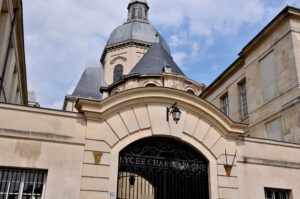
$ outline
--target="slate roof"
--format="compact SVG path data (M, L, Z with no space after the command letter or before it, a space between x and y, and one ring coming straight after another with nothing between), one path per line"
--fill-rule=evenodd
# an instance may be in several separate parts
M107 45L111 45L130 40L134 40L147 42L152 43L159 41L161 42L163 47L170 53L170 49L166 41L165 40L151 24L137 21L132 21L134 22L126 23L116 28L111 34L107 43Z
M171 68L171 72L169 73L186 76L184 74L175 62L169 52L165 50L161 44L162 43L154 43L150 49L148 51L132 70L129 74L162 74L164 69L166 66Z
M84 72L81 77L81 78L74 91L72 95L72 96L97 100L101 100L102 99L102 95L100 92L100 87L104 87L108 86L106 82L104 80L104 72L102 67L101 67L90 66L86 67Z

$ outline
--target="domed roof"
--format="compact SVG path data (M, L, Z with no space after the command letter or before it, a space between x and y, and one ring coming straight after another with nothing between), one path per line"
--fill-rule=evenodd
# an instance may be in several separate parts
M133 21L129 23L126 23L116 28L111 34L108 41L107 45L111 45L130 40L134 40L151 43L160 42L162 46L163 46L165 50L170 53L170 49L168 45L164 39L158 32L151 24L137 21Z

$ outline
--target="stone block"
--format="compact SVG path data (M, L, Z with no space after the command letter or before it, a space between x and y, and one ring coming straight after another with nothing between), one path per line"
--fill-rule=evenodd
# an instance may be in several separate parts
M83 177L82 180L81 186L81 190L93 191L104 192L108 192L109 186L109 181L108 179L100 178Z
M96 177L105 178L109 178L109 171L110 167L108 166L98 165L84 164L83 167L83 174L81 174L85 177Z
M133 109L139 124L139 126L141 129L142 130L148 128L150 128L151 124L150 123L149 114L146 106L141 106L139 107L134 107Z
M183 132L192 136L193 136L197 126L199 119L197 116L191 113L187 113L186 120L185 118L185 123Z
M111 149L108 145L108 144L103 141L87 140L86 141L85 150L91 151L104 152L108 152L108 154L111 150Z
M133 109L127 109L127 110L120 112L120 114L130 133L132 133L138 131L140 128L137 120L135 115L133 111Z
M234 188L238 189L238 178L236 177L220 176L218 176L218 178L219 186L222 187Z
M153 105L148 105L148 109L150 117L150 119L152 127L153 134L158 135L170 135L170 131L169 124L166 120L166 106L161 105L157 104L151 104Z
M202 141L208 132L211 127L211 126L202 120L200 119L198 123L197 127L194 134L195 139L196 139L201 142L202 142Z
M98 122L94 121L88 121L87 126L87 138L89 139L102 140L108 143L111 147L115 145L119 140L115 133L113 131L105 121Z
M225 139L226 138L222 138L220 139L219 139L217 143L211 148L211 152L215 155L216 158L218 158L222 155L225 154L225 150L226 150L228 154L233 154L233 156L236 150L236 146L234 141L230 141Z
M238 189L228 188L219 188L219 198L226 199L237 199L239 198L239 194Z
M203 144L209 149L211 149L216 143L220 138L221 137L220 133L215 130L217 129L211 128L210 129L207 134L204 138L203 140Z
M107 122L109 125L121 140L123 138L125 137L130 134L129 133L128 130L124 123L119 114L116 114L107 119Z
M80 198L83 199L107 199L109 195L109 193L108 192L104 192L88 191L81 191L81 195Z

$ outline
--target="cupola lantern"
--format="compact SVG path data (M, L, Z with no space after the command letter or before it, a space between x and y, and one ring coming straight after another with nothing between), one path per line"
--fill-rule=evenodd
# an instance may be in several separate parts
M149 8L148 4L146 0L131 0L128 6L128 18L127 22L138 21L142 22L149 23L148 18L148 12Z

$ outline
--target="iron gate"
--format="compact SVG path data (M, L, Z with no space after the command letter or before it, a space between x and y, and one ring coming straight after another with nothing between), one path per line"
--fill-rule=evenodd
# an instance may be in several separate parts
M136 142L128 146L120 152L119 159L118 190L118 199L209 199L208 174L208 161L194 149L176 140L165 138L148 138Z

